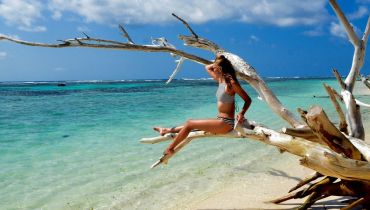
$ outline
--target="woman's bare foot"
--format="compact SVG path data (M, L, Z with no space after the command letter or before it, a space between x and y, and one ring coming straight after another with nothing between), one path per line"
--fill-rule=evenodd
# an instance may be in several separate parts
M153 126L153 130L154 130L160 133L161 136L162 134L162 136L168 133L170 133L170 130L172 130L168 128L154 127Z

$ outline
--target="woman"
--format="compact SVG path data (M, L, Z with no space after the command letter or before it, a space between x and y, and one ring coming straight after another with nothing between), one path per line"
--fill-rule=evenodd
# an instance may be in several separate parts
M237 121L241 124L244 120L244 115L251 103L251 99L240 85L236 77L236 73L231 63L222 55L218 55L213 63L205 67L210 76L220 84L216 93L218 110L219 113L216 119L189 120L183 125L178 127L168 128L154 127L154 130L158 131L162 135L169 133L178 133L174 140L167 148L163 154L170 154L174 153L174 148L188 136L189 132L195 129L217 134L224 134L229 132L234 128L235 94L238 94L244 101L243 107L237 115Z

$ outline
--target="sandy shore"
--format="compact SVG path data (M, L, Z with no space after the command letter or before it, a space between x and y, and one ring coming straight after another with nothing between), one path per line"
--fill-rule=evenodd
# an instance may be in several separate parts
M262 159L250 168L247 168L250 172L248 176L242 177L237 182L230 184L223 189L211 195L206 196L189 204L185 209L293 209L305 201L301 199L287 201L279 205L278 205L267 202L273 199L286 195L291 187L295 186L300 180L314 173L314 171L299 165L298 157L288 154L279 154L277 151L269 156ZM344 206L339 201L346 198L340 197L329 197L331 198L319 202L313 206L313 209L339 209ZM357 95L369 95L370 91L362 85L357 85L355 93ZM366 134L368 143L370 141L370 131L368 130ZM370 122L368 120L363 127L370 128Z
M302 203L303 203L303 199L291 200L279 205L274 204L267 202L273 199L281 197L288 193L289 189L297 184L302 179L314 173L314 171L299 165L298 157L288 154L283 154L281 155L277 152L269 157L262 159L260 164L256 163L256 167L247 170L251 170L251 174L245 177L241 177L239 181L228 186L221 190L221 191L209 196L190 204L186 209L292 209ZM343 206L337 204L339 197L334 197L314 205L315 209L338 209Z

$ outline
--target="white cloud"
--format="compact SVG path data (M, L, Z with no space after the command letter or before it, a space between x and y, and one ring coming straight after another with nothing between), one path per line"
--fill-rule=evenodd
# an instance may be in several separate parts
M64 11L76 14L82 17L87 22L105 23L146 24L150 23L155 24L176 21L171 15L173 12L192 23L203 23L208 21L217 20L233 19L256 24L262 23L280 26L305 25L312 25L325 20L328 14L325 8L326 0L297 1L285 0L247 0L249 1L241 0L179 0L175 1L161 0L71 0L67 3L63 0L50 0L48 7L52 13L60 17Z
M67 70L66 68L62 67L55 67L53 70L53 71L58 72L63 72Z
M357 11L348 15L348 18L351 19L358 19L363 17L369 14L369 12L367 8L368 7L362 6L360 6Z
M2 60L6 58L7 57L7 53L5 52L0 52L0 60Z
M83 25L85 26L79 26L77 27L77 31L82 32L89 32L90 30L87 26Z
M24 31L33 32L43 32L47 30L45 26L36 26L28 27L20 26L17 28Z
M327 0L296 1L288 0L217 0L178 0L174 1L164 0L71 0L67 1L63 0L50 0L46 1L38 0L0 0L0 17L4 18L7 24L11 25L15 25L21 30L38 32L47 30L45 26L35 25L37 21L48 16L55 20L59 20L63 17L68 16L73 19L80 17L87 23L91 22L110 25L119 23L128 24L160 24L177 21L171 14L173 12L193 24L198 23L204 23L208 21L218 21L229 20L240 21L252 24L265 24L283 27L298 25L309 25L316 26L330 19L326 8ZM369 12L366 7L362 6L355 13L351 14L353 18L361 17ZM318 35L322 33L314 29L303 33L313 36ZM88 31L86 26L79 26L76 30L83 31ZM335 25L331 25L332 30L336 30Z
M323 34L322 30L315 29L313 30L304 31L303 34L309 36L313 37L318 36L324 35Z
M250 38L251 41L254 42L258 42L260 39L256 36L255 35L251 35Z
M42 5L39 1L33 0L3 0L0 4L0 17L4 18L8 25L16 25L20 30L31 31L44 31L47 29L43 26L34 26L34 21L42 17Z
M344 28L340 23L332 22L331 21L330 28L330 33L334 36L336 36L341 38L345 38L346 40L347 36L346 32Z
M318 25L315 27L311 29L307 30L303 32L304 35L313 37L320 36L326 33L324 32L323 28L323 25L319 25L321 24Z
M323 21L326 19L328 14L325 8L326 0L301 1L297 1L283 0L278 1L268 0L256 0L254 1L241 1L240 9L241 10L237 12L241 15L243 21L251 23L265 23L285 27L283 26L302 25L313 25Z
M331 22L330 27L330 33L334 36L342 38L347 39L347 34L344 27L343 26L343 25L337 22ZM360 34L361 33L359 29L358 28L351 24L356 34Z
M52 18L55 20L60 20L62 16L62 15L61 11L54 11L52 15Z

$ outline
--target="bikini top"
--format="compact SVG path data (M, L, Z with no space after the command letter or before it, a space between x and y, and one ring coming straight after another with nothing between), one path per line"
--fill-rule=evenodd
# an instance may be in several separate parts
M226 83L219 83L219 85L218 89L216 93L216 97L218 101L225 103L234 103L235 99L235 96L233 95L228 94L226 91Z

